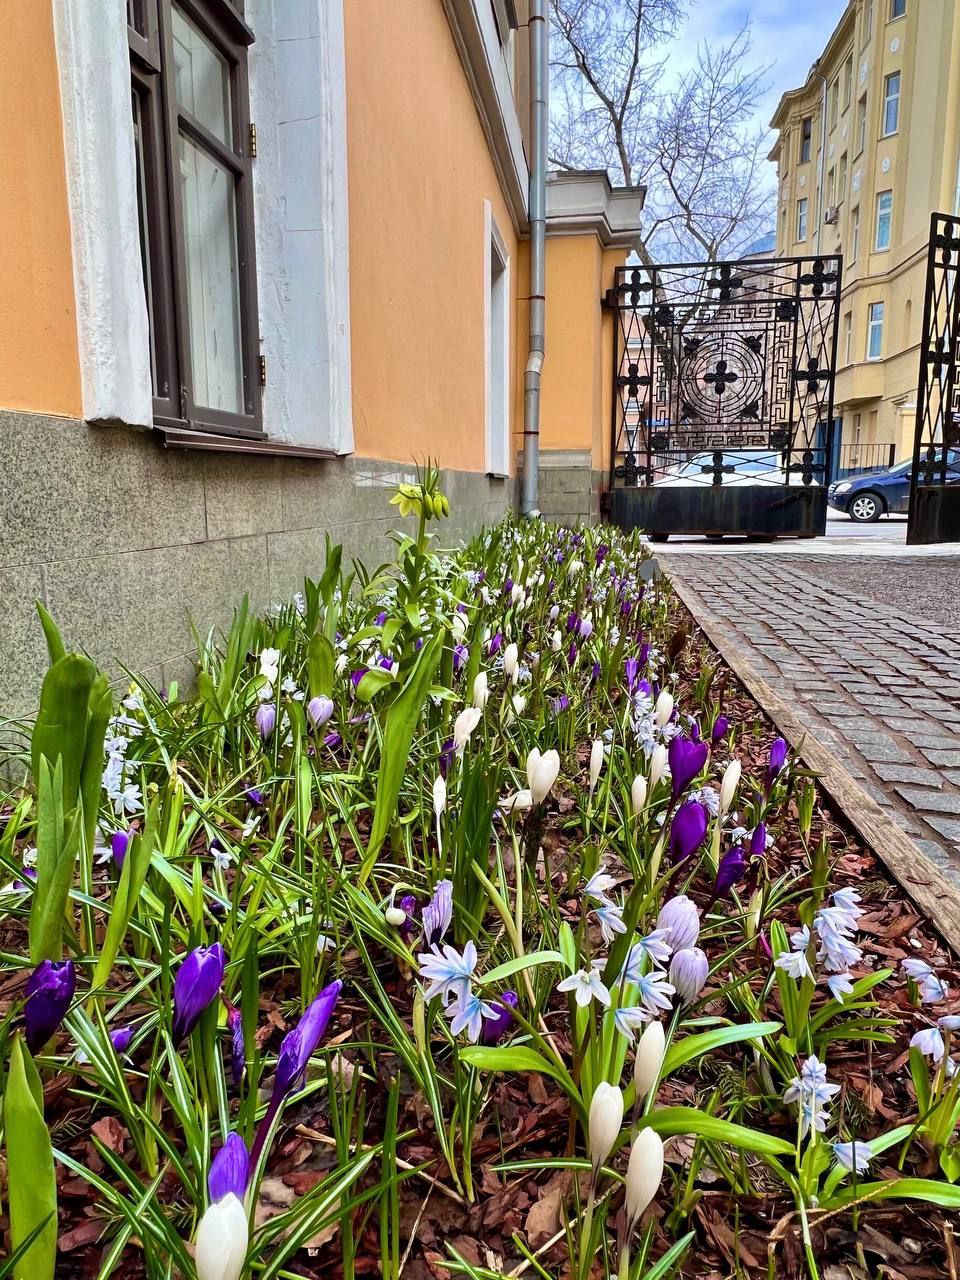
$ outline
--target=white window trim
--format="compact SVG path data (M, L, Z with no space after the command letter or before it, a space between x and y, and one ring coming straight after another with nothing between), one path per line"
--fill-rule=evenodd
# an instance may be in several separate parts
M342 0L306 0L296 9L280 0L248 0L247 15L257 37L249 56L251 108L263 144L253 168L261 349L267 360L268 380L263 396L263 429L272 440L347 453L353 449L350 359L345 65ZM125 0L53 0L72 240L83 415L86 420L148 427L153 423L148 320L141 266ZM281 94L291 86L278 82L277 55L279 44L302 44L301 74L313 95L302 120L281 111ZM280 139L285 125L298 125L306 150L284 164ZM308 236L317 275L306 283L297 277L303 255L299 237ZM289 213L293 195L304 217Z
M867 325L867 342L866 359L870 362L875 362L883 359L883 347L885 316L885 304L880 301L868 304ZM878 351L876 355L871 354L873 332L879 332ZM874 307L881 307L879 322L874 320Z
M882 138L894 137L899 132L902 78L901 72L895 70L884 77L884 90L882 106L883 130ZM896 103L895 114L895 124L893 129L887 130L887 120L889 105L894 102ZM889 92L890 83L895 76L897 81L897 91L894 95Z
M875 207L874 252L888 252L892 245L893 227L892 222L894 209L893 194L892 190L877 192ZM886 216L888 220L888 238L886 245L881 245L880 238L881 216ZM886 195L890 195L890 204L889 211L884 215L881 210L881 198Z
M484 327L485 469L488 475L508 477L511 471L510 359L511 347L510 305L511 293L511 264L506 245L494 218L490 200L484 200L484 243L483 266ZM500 319L503 342L504 374L502 388L494 387L494 367L492 343L494 315L492 309L495 304L491 283L494 253L503 265L503 277L500 292ZM498 406L504 427L503 438L499 443L494 437L494 411ZM499 406L494 402L495 395L499 400Z

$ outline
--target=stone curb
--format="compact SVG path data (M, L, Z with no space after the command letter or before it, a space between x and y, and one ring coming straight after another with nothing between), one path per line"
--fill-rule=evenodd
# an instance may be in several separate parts
M944 878L914 842L889 817L832 752L813 737L808 727L802 724L788 703L763 679L740 650L721 636L701 597L665 573L672 588L706 638L811 770L817 773L820 786L934 928L956 955L960 956L960 893Z

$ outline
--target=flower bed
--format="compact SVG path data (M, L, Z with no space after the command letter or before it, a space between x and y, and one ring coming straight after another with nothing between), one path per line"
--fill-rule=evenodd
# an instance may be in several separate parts
M950 959L872 857L826 813L812 780L711 653L636 541L608 531L506 523L452 556L433 553L429 534L447 511L432 471L393 499L416 532L398 535L396 560L374 573L346 570L332 547L320 580L263 619L241 606L226 637L201 641L196 695L134 681L119 707L92 662L65 652L53 622L43 615L51 660L30 745L31 782L5 798L0 919L6 1235L16 1276L236 1277L406 1275L686 1277L864 1275L956 1275L951 1221L960 1205L960 1078L949 1052L960 1028Z

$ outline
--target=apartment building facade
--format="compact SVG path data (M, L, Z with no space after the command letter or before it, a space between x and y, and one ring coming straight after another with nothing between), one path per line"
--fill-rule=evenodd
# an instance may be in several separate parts
M889 445L899 461L912 453L930 213L960 211L960 5L954 0L849 0L829 41L801 87L783 94L770 125L778 135L770 157L778 173L777 256L843 253L844 281L840 314L835 406L846 463L878 459Z
M244 591L262 609L321 573L326 536L375 564L389 556L390 488L424 458L438 459L454 512L441 531L452 542L499 518L515 501L528 350L530 125L528 0L31 0L9 6L0 56L0 104L13 127L0 136L6 179L0 187L0 570L5 606L0 618L0 715L32 708L46 659L33 601L43 600L72 646L84 648L119 677L124 663L162 684L191 678L194 622L202 632L225 622ZM609 415L609 320L601 319L600 298L637 234L643 191L613 191L604 174L551 176L546 198L547 355L541 391L542 508L567 517L593 513Z

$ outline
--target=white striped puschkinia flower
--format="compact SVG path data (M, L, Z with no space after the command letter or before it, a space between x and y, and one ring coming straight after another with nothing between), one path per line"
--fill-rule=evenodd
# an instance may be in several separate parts
M918 1049L923 1056L928 1057L935 1063L939 1063L943 1058L945 1051L945 1044L942 1033L938 1027L929 1027L916 1032L911 1038L909 1047Z
M846 996L851 995L854 989L851 973L836 973L827 976L826 983L834 1000L842 1003Z
M667 980L668 974L661 970L654 970L649 973L639 977L635 983L639 1001L653 1016L657 1016L660 1010L670 1010L672 1006L672 998L676 993L675 987Z
M599 971L592 967L588 970L582 968L562 980L557 987L558 992L574 992L576 1004L580 1007L586 1007L595 999L605 1007L610 1007L611 999L609 991L603 982Z
M837 1162L841 1167L849 1172L855 1172L859 1175L867 1172L872 1154L868 1143L854 1141L850 1142L837 1142L832 1144L832 1149Z
M840 1091L840 1086L827 1082L826 1067L814 1054L804 1061L799 1077L794 1077L783 1096L785 1104L797 1103L800 1111L801 1138L812 1128L818 1132L823 1132L830 1119L828 1105L835 1094Z
M631 946L624 965L622 981L636 983L648 964L654 967L668 963L671 952L671 945L668 939L671 933L670 928L657 928Z
M809 964L805 951L792 951L783 953L774 961L775 967L783 971L797 981L807 978L813 980L814 976Z
M446 1008L445 1014L451 1021L451 1033L455 1036L466 1030L468 1039L473 1043L477 1043L480 1038L484 1019L492 1019L497 1017L497 1011L488 1003L483 1002L475 993L468 989L458 996L457 1000Z
M418 955L420 977L430 983L424 993L424 998L428 1001L440 996L445 1005L469 993L478 960L475 943L467 941L461 954L449 943L432 951Z
M613 1013L615 1029L630 1042L634 1041L637 1030L651 1022L653 1015L642 1005L633 1005L616 1008Z
M592 911L600 925L602 938L608 944L612 943L616 935L626 933L626 926L622 919L622 912L623 908L613 903L606 903Z
M605 863L601 862L594 874L587 881L583 890L584 898L596 901L605 905L611 905L607 894L609 890L616 886L616 878L607 872Z

